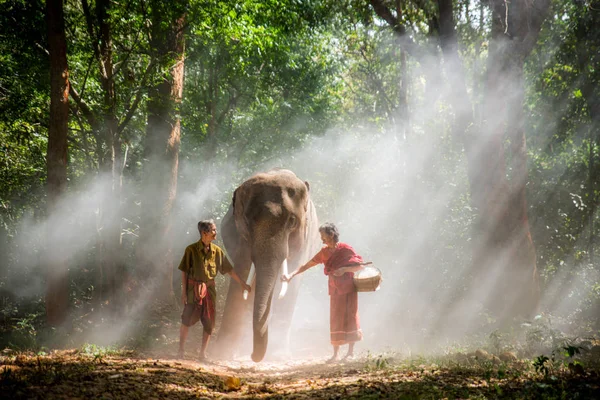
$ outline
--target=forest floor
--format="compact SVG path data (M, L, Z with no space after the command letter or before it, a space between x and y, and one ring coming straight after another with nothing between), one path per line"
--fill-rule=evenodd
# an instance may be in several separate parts
M498 358L480 350L470 354L457 353L436 358L398 358L384 355L374 356L367 354L348 362L326 364L324 359L296 359L285 362L270 362L254 363L250 360L198 362L191 355L179 360L166 352L145 353L123 350L111 350L88 345L78 349L37 353L17 352L5 349L0 357L0 398L23 399L162 399L220 398L227 399L268 398L313 399L379 398L400 399L491 399L500 398L587 399L600 398L600 371L594 359L578 362L561 361L542 358L522 360L510 352Z

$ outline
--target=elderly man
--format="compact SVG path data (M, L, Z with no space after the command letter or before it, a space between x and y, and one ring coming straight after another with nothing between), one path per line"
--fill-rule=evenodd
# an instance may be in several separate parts
M215 311L216 291L214 279L218 273L229 274L246 290L250 291L250 286L240 279L221 248L212 243L216 239L217 233L216 225L213 220L206 220L198 222L198 229L201 237L199 241L188 246L178 268L182 271L181 301L184 306L181 320L179 350L178 354L181 359L184 355L184 347L190 327L200 320L203 326L203 335L200 356L201 361L206 359L206 351L215 323Z

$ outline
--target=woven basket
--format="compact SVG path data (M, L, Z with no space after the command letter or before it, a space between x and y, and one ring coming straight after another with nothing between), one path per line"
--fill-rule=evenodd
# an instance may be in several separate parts
M377 268L372 266L366 266L365 268L359 271L354 273L354 285L357 292L370 292L379 290L382 279L381 271Z

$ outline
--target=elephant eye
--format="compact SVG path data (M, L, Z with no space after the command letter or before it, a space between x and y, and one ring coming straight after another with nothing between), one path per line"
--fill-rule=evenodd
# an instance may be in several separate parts
M295 194L295 189L291 188L289 188L288 191L288 196L291 198L293 198Z
M293 214L291 217L290 215L289 224L291 229L295 229L297 226L297 219Z

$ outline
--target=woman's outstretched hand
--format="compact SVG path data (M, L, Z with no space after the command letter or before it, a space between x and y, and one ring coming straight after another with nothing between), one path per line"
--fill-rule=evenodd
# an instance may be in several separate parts
M282 274L281 280L284 282L288 282L292 279L293 275L291 274Z
M245 282L244 281L240 281L241 287L242 285L243 290L246 290L249 294L251 291L251 286Z

